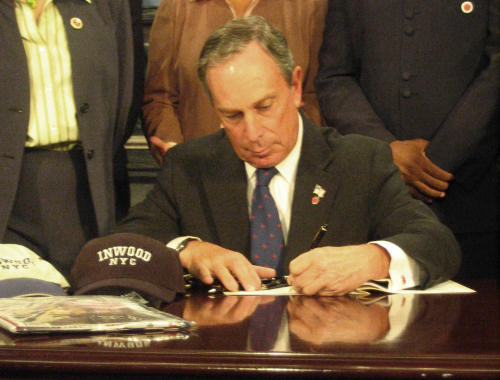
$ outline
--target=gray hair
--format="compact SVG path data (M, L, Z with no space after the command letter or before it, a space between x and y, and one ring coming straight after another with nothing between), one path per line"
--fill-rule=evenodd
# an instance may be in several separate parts
M293 69L295 68L295 63L287 42L285 37L281 32L270 25L263 17L257 16L250 16L246 17L233 19L213 32L206 41L201 52L198 64L198 76L201 81L206 92L211 99L210 91L207 85L206 78L207 69L221 64L228 60L233 56L240 52L251 42L256 41L264 50L268 52L279 67L287 83L291 85Z

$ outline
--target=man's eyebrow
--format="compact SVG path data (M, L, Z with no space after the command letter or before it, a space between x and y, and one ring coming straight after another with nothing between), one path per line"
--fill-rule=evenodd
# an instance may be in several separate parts
M264 103L268 101L272 101L272 100L276 99L277 95L273 93L274 94L269 94L256 101L252 104L252 107L255 108L262 105Z
M225 108L220 107L216 107L219 112L227 114L230 113L234 113L243 112L239 109Z
M264 102L275 99L277 97L274 95L270 95L268 96L267 96L260 100L254 103L253 106L255 106L259 105Z
M264 102L275 99L277 97L274 93L272 94L268 94L252 103L252 107L254 107L258 106ZM217 107L216 105L216 108L219 112L224 113L235 113L242 112L242 110L237 108L231 108Z

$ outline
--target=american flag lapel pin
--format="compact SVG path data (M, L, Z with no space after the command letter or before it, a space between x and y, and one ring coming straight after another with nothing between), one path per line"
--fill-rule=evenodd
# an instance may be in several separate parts
M313 192L312 203L313 205L317 205L324 196L326 192L320 185L316 184L314 189Z

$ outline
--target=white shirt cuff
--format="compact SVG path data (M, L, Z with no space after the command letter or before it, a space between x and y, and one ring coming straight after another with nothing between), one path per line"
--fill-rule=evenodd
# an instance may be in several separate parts
M194 239L200 241L201 241L201 239L197 237L193 236L179 236L168 242L166 245L169 248L173 248L171 249L177 250L177 248L184 240L189 239Z
M386 241L374 241L370 244L376 244L386 249L391 258L389 270L389 274L391 281L389 286L389 290L398 290L410 288L420 285L419 282L421 269L418 263L404 252L400 247L393 243Z

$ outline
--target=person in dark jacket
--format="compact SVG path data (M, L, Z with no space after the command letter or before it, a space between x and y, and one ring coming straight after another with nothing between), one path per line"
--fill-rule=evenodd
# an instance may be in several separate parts
M413 196L426 202L455 234L462 248L463 260L457 279L479 277L498 277L497 166L499 121L498 117L500 69L500 1L425 0L403 1L330 0L319 59L319 69L315 82L321 110L327 124L336 128L343 134L355 133L382 139L390 144L395 162Z

